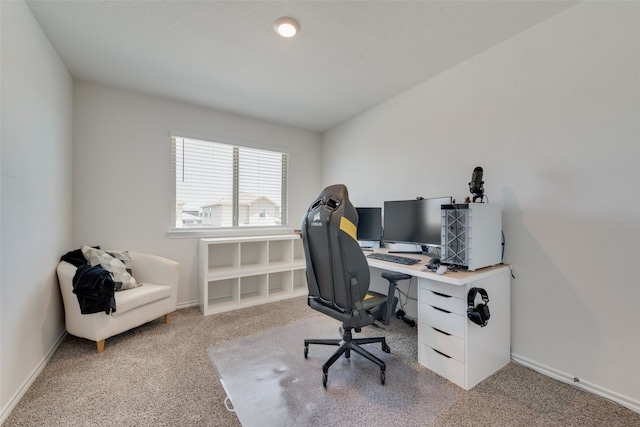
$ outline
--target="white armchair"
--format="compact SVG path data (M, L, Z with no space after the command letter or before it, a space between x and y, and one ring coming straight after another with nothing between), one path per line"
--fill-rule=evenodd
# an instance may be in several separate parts
M116 311L109 315L103 313L81 314L80 306L77 297L73 292L73 279L77 267L62 260L58 265L57 272L64 304L66 329L69 334L91 340L96 341L98 354L104 351L105 339L164 316L165 323L169 323L171 312L175 311L177 298L177 291L179 280L179 263L159 256L136 252L128 252L131 258L133 276L142 286L131 289L115 292Z

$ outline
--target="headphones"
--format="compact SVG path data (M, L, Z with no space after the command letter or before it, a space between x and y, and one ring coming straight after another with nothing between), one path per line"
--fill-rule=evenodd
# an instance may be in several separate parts
M488 305L489 300L488 295L485 289L474 287L469 290L468 297L468 303L467 316L472 322L482 327L486 326L490 317L490 313ZM476 294L480 294L482 298L483 303L479 304L475 307L475 302Z

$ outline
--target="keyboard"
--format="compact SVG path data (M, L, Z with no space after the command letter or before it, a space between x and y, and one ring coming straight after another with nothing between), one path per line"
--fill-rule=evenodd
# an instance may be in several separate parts
M411 265L421 262L420 259L401 256L383 253L373 253L365 256L368 258L384 261L398 263L398 264Z

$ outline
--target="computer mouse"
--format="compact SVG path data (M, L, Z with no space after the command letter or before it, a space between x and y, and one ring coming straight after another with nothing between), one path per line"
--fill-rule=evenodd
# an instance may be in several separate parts
M447 266L443 265L441 265L437 268L436 273L436 274L440 275L445 274L448 270Z

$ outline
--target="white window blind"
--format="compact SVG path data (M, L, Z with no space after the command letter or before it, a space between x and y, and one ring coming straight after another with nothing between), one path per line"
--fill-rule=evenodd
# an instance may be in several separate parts
M173 210L174 227L196 229L260 226L278 226L287 224L287 179L288 157L286 153L244 147L222 143L179 137L172 137L172 163L175 188L175 202Z

